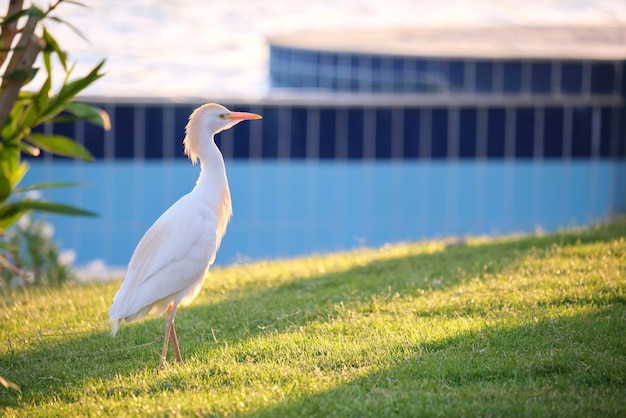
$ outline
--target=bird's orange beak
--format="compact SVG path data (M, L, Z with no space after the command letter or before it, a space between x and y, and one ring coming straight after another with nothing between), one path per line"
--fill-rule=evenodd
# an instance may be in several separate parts
M245 112L229 112L226 117L231 120L255 120L260 119L263 117L257 114Z

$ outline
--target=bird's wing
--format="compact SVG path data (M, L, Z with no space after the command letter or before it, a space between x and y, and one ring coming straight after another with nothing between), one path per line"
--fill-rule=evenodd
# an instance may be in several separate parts
M173 295L189 287L203 277L207 267L214 260L217 247L216 222L210 212L205 210L188 195L183 197L165 212L148 230L140 241L131 259L125 280L116 296L110 310L111 319L118 319L130 316L150 306L156 302Z

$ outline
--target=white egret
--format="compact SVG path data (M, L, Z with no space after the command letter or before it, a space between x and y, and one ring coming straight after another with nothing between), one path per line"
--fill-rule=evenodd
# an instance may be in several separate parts
M159 315L167 312L165 336L160 364L161 369L165 365L169 339L171 339L176 361L182 362L174 324L174 319L178 306L190 303L199 292L209 267L214 260L232 213L231 201L223 156L214 141L214 135L244 120L261 119L260 115L243 112L233 112L218 104L210 103L199 107L190 116L184 141L184 151L194 164L200 159L200 175L193 190L182 197L163 213L147 231L137 246L130 260L126 277L115 297L109 311L113 336L115 335L122 321L132 322L151 314Z

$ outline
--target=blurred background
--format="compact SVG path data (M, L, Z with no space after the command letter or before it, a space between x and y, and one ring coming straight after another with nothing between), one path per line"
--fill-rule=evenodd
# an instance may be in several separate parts
M427 1L423 0L356 0L270 1L240 0L234 5L227 2L208 3L191 0L85 0L86 8L63 3L57 13L80 30L89 41L82 39L65 25L50 26L77 65L77 74L89 70L102 58L107 58L107 77L89 88L90 94L108 96L185 98L192 97L206 98L220 94L245 95L266 93L270 90L268 37L305 30L334 30L463 27L530 25L589 25L622 26L626 24L626 6L622 0L509 0L505 1L489 0L464 1L458 0Z
M84 2L88 9L64 3L57 13L80 29L88 42L63 25L50 25L81 75L105 57L105 77L89 88L83 100L100 105L111 115L113 129L106 133L83 122L43 126L43 131L75 137L92 151L98 161L90 164L47 156L32 160L31 181L80 181L84 187L50 191L50 198L99 212L99 219L47 217L63 247L75 251L78 266L95 262L94 268L125 266L143 233L165 209L193 186L198 172L182 154L184 127L191 110L204 102L219 102L234 110L248 110L264 115L261 123L241 124L216 139L225 157L235 212L216 261L217 265L437 237L543 231L595 222L626 211L626 148L624 99L626 88L626 4L621 0L541 1L428 1L400 0L198 2L194 1L105 0Z

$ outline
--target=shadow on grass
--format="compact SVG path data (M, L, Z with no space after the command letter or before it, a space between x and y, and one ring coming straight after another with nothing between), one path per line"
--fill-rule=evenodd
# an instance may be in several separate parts
M313 321L330 321L337 316L337 307L366 309L368 303L377 298L391 297L395 294L419 295L425 292L444 291L468 279L501 272L514 267L531 251L543 250L555 244L564 245L611 240L624 234L626 226L620 224L620 231L605 227L574 233L565 233L543 237L526 237L504 242L451 248L441 252L380 260L344 271L305 279L296 277L287 283L254 292L242 292L216 304L196 305L182 309L177 317L177 329L183 357L189 358L202 355L210 347L222 342L233 343L264 334L288 332L293 327L305 326ZM96 380L113 381L120 375L124 376L154 370L158 363L163 333L164 319L160 318L124 327L114 339L107 333L49 336L43 337L35 348L24 351L15 350L0 358L0 370L23 388L23 401L39 403L57 399L74 403L86 394L81 391ZM274 413L281 416L281 408L292 410L305 407L297 401L277 408ZM384 378L386 371L363 380L366 386ZM443 346L463 344L469 336L444 342ZM340 390L349 389L358 383L350 383ZM367 395L386 397L383 392ZM421 376L430 381L433 376ZM439 284L433 288L433 279Z
M414 348L414 357L400 363L322 392L290 398L273 406L254 411L245 416L266 417L299 416L313 417L348 416L367 417L404 416L624 416L626 409L623 399L626 371L623 360L626 356L626 347L618 341L626 331L626 324L620 320L624 315L624 300L615 300L616 305L587 314L546 320L508 329L499 329L497 325Z

